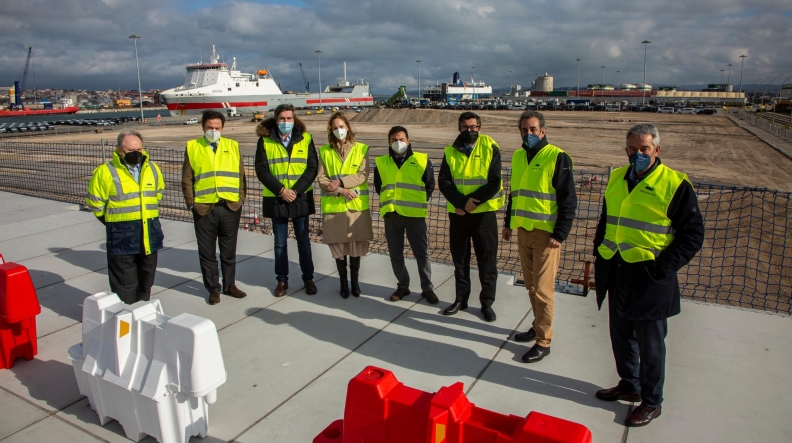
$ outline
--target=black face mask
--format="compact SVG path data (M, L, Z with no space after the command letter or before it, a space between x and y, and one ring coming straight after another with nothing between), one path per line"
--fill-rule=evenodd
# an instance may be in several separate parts
M142 152L138 151L133 151L126 153L124 156L124 161L128 164L132 166L138 165L142 160L143 156Z
M477 138L478 138L479 132L477 131L467 131L461 133L462 139L466 144L471 145L476 142Z

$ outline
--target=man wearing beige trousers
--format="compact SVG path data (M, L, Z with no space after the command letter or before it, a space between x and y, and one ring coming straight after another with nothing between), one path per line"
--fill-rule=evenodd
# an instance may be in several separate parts
M521 115L518 125L523 142L522 147L513 154L509 198L502 237L504 241L510 241L513 229L517 229L520 258L526 287L534 315L533 325L527 332L515 334L514 339L519 342L536 342L523 356L522 361L528 363L538 362L550 353L553 330L555 281L560 259L561 245L570 233L577 205L571 157L559 148L547 142L544 115L535 111L526 111Z

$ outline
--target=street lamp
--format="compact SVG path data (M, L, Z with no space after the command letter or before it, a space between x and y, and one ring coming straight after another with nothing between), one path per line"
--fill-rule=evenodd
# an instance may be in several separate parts
M740 79L740 92L742 92L742 76L743 72L744 58L748 57L746 55L742 55L740 56L741 60L741 64Z
M322 108L322 100L321 95L322 91L321 84L321 55L322 51L316 49L315 53L317 54L318 58L319 79L319 105L320 111Z
M141 122L143 119L143 112L142 95L142 91L141 87L139 67L138 56L136 45L136 40L142 37L135 34L128 37L133 40L135 48L135 55L138 81L139 99L141 118Z
M730 64L727 64L728 68L727 81L727 85L730 84L730 68L734 65Z
M579 58L576 59L577 65L577 87L576 98L579 98L579 71L580 63L581 59Z
M646 79L646 70L647 54L647 50L648 44L652 43L651 42L647 40L643 40L645 41L641 42L645 47L644 73L643 77L642 92L642 106L646 105L645 104Z
M421 89L420 84L421 86L420 77L420 63L423 62L419 59L415 61L418 65L418 99L419 103L418 103L420 106L421 96Z
M601 66L602 73L601 88L601 96L604 96L604 72L605 66Z

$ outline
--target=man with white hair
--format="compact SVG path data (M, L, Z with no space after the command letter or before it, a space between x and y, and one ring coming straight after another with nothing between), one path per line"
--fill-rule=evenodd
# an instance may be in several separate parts
M613 170L605 193L602 212L595 236L596 274L597 301L600 308L607 292L609 296L609 325L612 348L620 381L615 387L598 391L596 397L604 401L642 401L624 420L627 427L645 426L661 414L665 365L665 339L668 327L667 318L680 313L680 293L677 272L691 260L703 246L704 226L694 190L686 174L672 170L660 161L660 135L654 125L642 124L633 127L627 132L625 149L630 165Z

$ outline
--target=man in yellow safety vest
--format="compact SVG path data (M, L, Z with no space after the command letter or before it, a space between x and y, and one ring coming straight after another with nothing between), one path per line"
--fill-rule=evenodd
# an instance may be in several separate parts
M428 213L428 204L435 187L433 167L427 154L414 152L410 143L407 129L401 126L394 126L388 133L389 150L388 154L377 157L374 173L374 186L380 197L380 215L384 218L386 240L393 270L397 280L397 290L390 296L390 301L398 301L410 294L410 277L404 262L404 243L405 233L417 262L423 297L431 304L439 303L431 279L431 267L428 250L428 236L426 220Z
M660 136L654 125L642 124L631 127L626 136L626 152L630 165L615 169L609 179L603 202L603 209L594 239L597 301L600 307L607 293L609 297L609 325L612 348L620 381L615 387L598 391L596 397L604 401L622 400L642 403L626 417L625 425L629 427L644 426L660 415L665 373L665 339L668 329L667 318L680 313L680 293L677 272L691 260L703 245L704 227L695 192L687 176L664 165L660 160Z
M571 229L577 204L571 157L559 148L547 142L545 120L542 113L528 110L521 115L518 124L523 144L513 155L511 163L510 196L504 221L503 240L509 242L513 229L517 229L518 245L525 285L528 292L534 318L532 326L527 332L515 334L514 339L519 342L536 342L523 356L522 360L527 363L537 362L549 355L553 331L555 282L560 259L561 245L566 239Z
M246 183L243 163L237 142L221 136L224 127L225 117L222 113L210 110L204 112L201 119L204 136L187 142L182 174L182 189L186 205L192 212L204 286L210 294L208 302L212 305L219 303L221 292L235 298L243 298L247 294L236 286L235 279L237 239L240 225L241 210L246 194ZM220 286L216 249L219 244L220 252L220 265L223 282Z
M110 288L126 304L149 300L157 266L157 251L163 248L164 235L160 224L158 207L165 188L165 182L160 169L149 157L143 146L143 137L137 132L120 132L117 138L117 149L113 152L112 160L97 167L94 171L88 186L87 206L106 227L106 247Z
M452 144L446 147L438 176L439 189L446 199L449 216L450 250L455 269L456 300L443 311L443 315L455 315L458 311L467 309L471 289L470 282L471 240L475 251L481 285L480 299L481 311L485 321L494 322L497 316L492 308L496 294L498 237L496 212L503 206L505 200L501 177L501 156L499 147L491 137L479 133L482 119L474 112L463 112L458 119L459 135Z
M275 271L278 284L272 294L277 297L285 296L288 288L289 262L287 249L288 223L291 218L296 238L301 272L306 294L313 295L318 291L313 281L314 268L309 237L309 216L315 213L315 202L313 196L313 184L318 172L317 154L312 135L307 132L305 124L295 115L294 107L289 104L281 104L274 109L274 117L263 120L257 127L256 132L259 138L256 151L255 164L256 175L263 185L262 217L271 218L275 247Z

